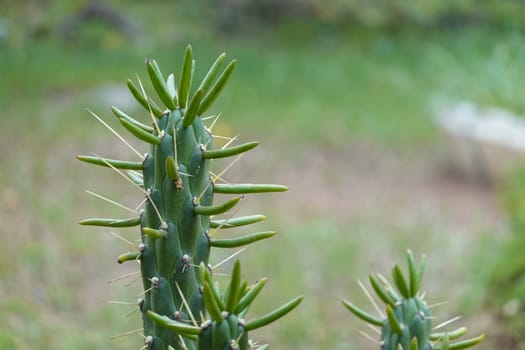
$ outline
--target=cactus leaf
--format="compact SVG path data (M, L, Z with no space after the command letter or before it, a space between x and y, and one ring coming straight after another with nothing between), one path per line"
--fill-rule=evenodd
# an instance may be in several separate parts
M75 157L81 161L88 163L106 167L113 167L118 169L133 170L143 170L143 163L141 162L128 161L116 160L107 158L103 158L94 156L87 156L79 155Z
M448 347L449 350L457 350L469 348L474 346L480 343L484 340L484 334L482 334L477 337L465 340L450 344ZM447 350L444 348L440 349L443 350Z
M134 183L141 187L143 187L144 186L142 174L139 173L135 171L128 171L126 174L129 179Z
M203 91L199 89L193 96L190 101L188 107L185 112L184 115L183 125L184 127L188 127L192 124L195 119L196 115L197 117L197 112L202 99L203 93Z
M248 308L250 305L266 284L267 280L266 278L262 278L256 282L241 298L234 311L235 314L239 314Z
M175 101L177 101L178 96L177 95L177 91L176 87L174 74L169 74L167 79L166 80L166 86L168 90L170 97Z
M461 327L453 331L447 332L435 332L430 334L430 340L435 341L442 339L446 336L451 340L457 339L458 338L466 334L467 332L467 328L465 327Z
M118 263L121 264L127 261L135 261L139 259L141 255L141 253L139 252L128 252L120 255L117 260Z
M191 45L188 45L186 49L185 54L182 65L179 84L179 105L181 108L185 108L187 102L192 80L194 65L192 49Z
M401 299L401 298L394 289L387 279L382 274L378 273L377 276L381 283L384 285L385 291L390 297L392 299L396 301L396 302Z
M221 214L226 212L232 208L240 201L241 197L236 197L232 199L223 203L216 205L209 206L197 205L194 208L194 210L195 214L208 216Z
M155 60L149 58L146 62L146 68L152 84L160 99L168 109L174 110L176 109L176 105L170 92L167 86L165 79L162 74Z
M166 230L160 229L155 229L148 227L143 227L142 230L142 232L151 238L157 239L166 237L168 233Z
M147 99L140 91L130 79L129 80L128 78L127 83L128 88L135 99L149 112L153 113L154 116L159 117L165 113L161 110L156 106L148 101Z
M228 157L237 155L243 153L252 149L256 147L259 143L257 142L251 142L239 145L225 148L218 149L204 150L203 153L203 159L215 159Z
M422 255L418 266L417 269L417 277L419 285L420 285L423 278L424 273L426 264L426 256L424 255Z
M407 257L409 276L410 296L414 296L418 293L420 286L420 281L418 276L417 267L413 254L409 249L407 252Z
M166 159L166 173L168 177L172 180L176 180L179 179L178 166L175 162L174 158L172 156L168 156Z
M403 327L397 319L392 308L388 304L386 308L388 321L393 331L399 335L402 335L403 331Z
M356 316L362 320L369 323L373 325L380 326L384 323L379 319L362 310L349 301L345 300L343 300L343 305L349 310Z
M369 275L369 281L377 295L385 304L389 304L392 307L394 307L396 302L390 295L386 293L380 285L376 278L372 275Z
M219 308L219 310L224 310L225 308L224 302L222 300L220 295L219 294L218 289L216 289L212 286L212 282L211 275L208 269L204 264L202 261L199 267L201 280L204 284L205 281L210 287L211 285L210 291L215 301Z
M220 323L223 319L221 311L219 307L213 294L214 293L213 288L208 282L203 282L203 298L206 309L210 315L210 316L215 322Z
M130 122L125 119L120 118L119 120L124 127L132 134L139 139L143 141L147 142L151 144L158 145L161 143L161 138L152 134L152 133L146 131L142 129L134 124Z
M274 231L267 231L263 232L258 232L250 234L235 238L227 239L211 239L209 243L211 247L231 248L235 248L247 245L263 239L269 238L275 235L277 233Z
M245 194L254 193L277 192L283 192L288 190L288 186L273 184L214 184L213 189L215 193L228 194Z
M419 350L418 341L417 342L417 337L413 337L410 343L410 346L409 350Z
M229 312L233 312L239 300L241 289L240 291L241 283L241 268L239 260L236 260L233 266L232 274L231 274L229 286L227 295L225 295L225 306L226 306L225 310Z
M154 129L152 127L142 123L136 120L121 110L114 106L111 108L113 113L116 117L120 119L124 119L142 129L147 132L152 133Z
M284 316L291 311L300 304L303 299L303 296L298 296L287 303L276 309L256 319L250 321L246 323L245 328L248 331L256 329L262 327L271 323Z
M232 60L225 69L219 76L216 81L209 89L209 90L203 98L197 113L199 115L203 115L206 111L213 103L216 99L226 84L234 69L236 65L236 60Z
M236 218L232 218L223 220L214 220L210 221L210 228L215 229L222 229L233 228L248 225L262 221L267 218L263 215L251 215L249 216L245 216Z
M148 317L161 326L168 329L173 330L181 335L186 337L190 337L192 339L196 339L190 336L200 335L201 328L184 323L173 320L169 317L160 315L148 309L147 313Z
M110 227L114 228L127 227L132 227L140 225L140 217L132 217L134 218L123 219L101 218L96 218L86 219L79 222L79 224L83 225L96 226Z
M398 290L404 298L410 298L411 294L407 283L400 268L397 264L395 264L392 270L392 276L396 286Z
M219 55L208 71L198 88L199 89L206 93L213 82L217 76L224 60L226 56L225 53L221 53L223 54Z

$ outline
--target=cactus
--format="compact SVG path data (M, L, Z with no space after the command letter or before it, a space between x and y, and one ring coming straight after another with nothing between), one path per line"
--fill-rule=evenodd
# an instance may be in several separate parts
M136 120L115 106L112 111L124 128L132 135L149 145L150 151L138 161L123 161L94 156L78 156L78 160L113 169L123 175L141 189L145 197L143 208L137 216L124 219L95 218L83 220L80 224L110 227L127 227L140 226L141 241L136 251L123 253L118 258L118 262L139 261L144 293L139 305L143 321L143 332L147 349L248 349L248 331L274 321L296 307L303 298L298 297L275 311L246 324L242 319L251 303L264 284L263 279L250 289L247 283L240 283L240 263L236 262L228 287L223 294L212 281L209 265L210 248L214 247L235 248L274 236L274 231L257 232L234 238L215 238L214 234L216 230L247 225L264 220L264 215L254 215L234 218L230 216L220 219L215 216L227 213L248 193L279 192L288 190L285 186L272 184L231 184L222 182L221 174L215 175L209 169L214 159L238 156L256 147L257 141L214 149L212 133L206 125L203 117L220 93L231 75L236 64L234 59L221 71L225 58L224 53L217 58L200 84L193 89L194 60L191 46L187 46L177 86L173 74L165 78L154 60L147 60L146 66L149 77L163 108L146 95L140 81L138 86L130 80L126 83L131 93L152 118L150 124ZM216 204L214 194L231 194L236 196Z
M483 334L477 337L466 340L451 342L466 334L466 328L462 327L450 332L433 332L432 323L433 318L429 307L424 300L420 288L425 266L424 256L418 265L410 249L407 253L408 267L408 280L404 275L397 263L392 270L392 276L396 290L385 277L380 274L368 276L370 283L377 296L386 306L385 315L381 312L367 290L360 284L367 295L381 315L381 318L377 318L346 300L343 301L344 306L360 319L374 326L381 328L380 350L453 350L469 348L481 342L485 338ZM441 328L439 324L435 329ZM446 322L441 325L450 323Z

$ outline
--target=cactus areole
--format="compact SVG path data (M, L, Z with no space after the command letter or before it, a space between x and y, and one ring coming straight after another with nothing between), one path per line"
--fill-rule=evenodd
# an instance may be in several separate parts
M111 227L140 226L141 242L135 251L119 255L118 262L139 261L144 293L139 305L142 315L146 349L248 349L248 330L258 328L245 323L242 318L255 295L252 289L258 286L240 285L240 266L232 274L232 279L224 296L211 281L211 270L208 263L211 247L235 248L275 235L273 231L251 233L240 237L221 239L213 237L216 230L247 225L263 220L263 215L217 218L238 204L243 195L250 193L286 191L286 186L270 184L227 184L210 172L211 161L217 158L234 157L257 146L256 142L214 148L214 137L202 118L224 87L236 64L234 59L222 70L225 54L220 55L196 89L192 86L194 66L192 48L187 46L177 86L173 74L165 78L154 60L147 60L146 65L148 75L157 95L157 102L146 95L141 83L137 85L128 79L129 91L145 109L149 123L136 120L117 108L112 108L113 113L128 132L149 145L149 151L140 162L124 161L92 156L77 156L81 161L112 168L125 175L144 191L145 201L139 216L123 219L105 219L99 218L83 220L81 224ZM302 298L297 298L280 313L272 315L266 324L280 317L295 307ZM215 203L213 195L217 193L234 195Z

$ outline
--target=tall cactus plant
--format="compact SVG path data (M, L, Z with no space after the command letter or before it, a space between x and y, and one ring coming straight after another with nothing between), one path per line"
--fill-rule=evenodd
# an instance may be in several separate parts
M355 315L362 320L374 326L381 328L380 350L455 350L469 348L483 341L483 335L467 340L452 342L466 333L466 328L462 327L450 332L434 332L432 326L433 317L430 308L424 300L424 294L420 291L425 265L424 258L417 264L411 251L407 251L408 271L408 279L397 264L392 268L392 277L396 288L381 274L368 276L370 283L377 296L386 306L385 314L381 311L368 292L362 287L378 311L380 318L376 317L356 306L347 300L343 300L343 304Z
M222 69L225 59L224 53L218 57L198 86L193 85L194 62L192 48L187 46L177 84L172 73L166 79L154 59L146 62L147 73L159 100L157 102L145 94L142 84L137 85L129 79L127 85L132 95L146 110L150 123L136 120L116 107L111 110L122 125L130 134L149 145L149 152L138 161L125 161L93 156L78 156L78 160L112 169L122 174L142 189L145 199L140 215L127 219L96 218L80 221L84 225L115 227L128 227L139 226L141 242L134 252L126 252L118 257L118 262L139 261L144 293L139 305L143 321L143 332L147 349L249 349L248 332L274 321L293 309L302 301L301 297L296 298L276 310L249 322L244 321L247 309L265 284L264 278L250 287L247 282L241 283L240 262L235 262L230 281L223 292L212 280L212 271L209 266L210 248L235 248L274 236L274 231L258 232L227 239L214 237L217 230L248 225L265 219L263 215L218 218L236 206L245 194L287 191L286 186L271 184L231 184L223 181L220 174L214 175L210 170L213 159L239 156L257 146L257 141L217 148L213 144L214 136L206 125L203 117L219 95L233 71L237 61L233 60ZM235 197L215 203L215 194L229 194Z

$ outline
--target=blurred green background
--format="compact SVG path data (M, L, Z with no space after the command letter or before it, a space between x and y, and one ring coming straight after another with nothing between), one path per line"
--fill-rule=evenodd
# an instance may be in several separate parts
M414 2L399 0L203 0L27 1L0 0L0 182L0 230L3 248L0 257L0 349L139 349L143 340L135 330L141 325L135 304L141 290L135 277L119 278L136 270L135 266L118 266L115 257L131 247L106 231L81 227L76 222L92 216L124 216L126 212L87 195L84 190L94 191L133 207L139 205L141 194L109 170L91 168L75 160L75 154L94 154L131 159L134 155L90 115L89 108L118 129L109 109L114 104L138 118L147 117L128 96L124 83L127 78L146 77L143 62L146 57L156 58L164 72L179 72L184 47L191 42L196 58L196 74L200 78L219 52L238 59L237 70L212 112L222 114L215 131L228 137L240 133L240 141L259 140L263 144L233 167L226 178L233 180L289 184L289 193L245 199L242 212L266 214L269 218L260 229L277 229L280 235L241 254L246 279L253 280L266 275L270 280L251 315L259 314L300 293L306 296L300 308L278 323L253 335L257 341L272 343L272 349L373 349L379 347L359 334L364 327L338 302L342 298L367 303L355 279L366 280L369 271L387 273L393 261L402 261L406 248L429 257L425 286L430 303L449 301L435 311L440 321L460 314L473 335L485 331L488 339L479 349L524 349L523 254L523 171L517 170L505 181L490 185L466 179L449 170L446 145L432 119L438 109L463 100L524 114L523 82L525 78L525 5L519 0L425 0ZM129 240L137 239L134 230L120 233Z

